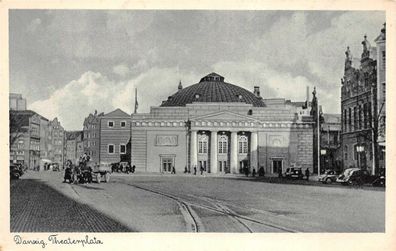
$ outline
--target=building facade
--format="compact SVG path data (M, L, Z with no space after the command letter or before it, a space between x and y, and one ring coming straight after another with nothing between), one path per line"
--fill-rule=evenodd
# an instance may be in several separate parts
M93 115L91 112L88 117L85 118L83 126L83 135L84 149L84 153L88 154L91 158L92 162L93 161L99 162L100 148L100 118L105 114L103 113L98 114L96 110Z
M128 151L127 146L131 136L131 116L120 109L117 109L100 117L100 153L99 158L100 162L107 163L114 163L119 162L124 159L123 156L127 155Z
M69 160L74 164L76 164L80 156L82 156L83 152L83 132L81 131L66 131L66 136L65 141L66 145L65 160Z
M26 99L22 97L22 94L10 93L9 96L9 110L11 110L22 111L27 109L26 100Z
M310 115L300 111L304 108L284 99L262 99L259 87L255 87L253 93L235 85L224 82L224 78L214 72L200 79L200 82L183 89L180 84L176 93L172 95L158 107L151 107L150 113L142 114L132 114L131 147L132 154L131 161L138 171L157 172L171 172L173 166L177 172L182 172L186 169L192 172L202 170L207 173L238 173L247 168L251 171L257 171L262 167L266 173L273 174L284 172L286 168L293 165L309 169L312 173L312 158L313 124Z
M321 128L320 133L321 137L320 142L320 156L321 154L320 161L321 170L331 169L341 173L342 168L342 164L341 146L341 114L322 114L323 121L320 123Z
M377 158L376 134L377 123L376 119L377 113L377 62L375 57L374 48L371 48L366 36L362 42L363 47L363 51L361 55L360 67L356 68L352 66L352 56L348 46L346 53L344 75L341 81L341 101L342 123L342 131L341 135L343 159L343 168L356 167L367 170L373 174L375 173L378 165Z
M62 167L65 162L65 131L61 124L57 118L54 118L53 120L49 122L48 127L49 125L49 136L48 134L49 147L48 156L50 160L54 162L59 164Z
M378 136L377 140L378 144L378 159L379 169L385 169L385 156L386 130L386 25L384 24L380 34L375 40L376 45L377 49L377 103L378 125L377 134Z
M10 162L16 163L20 163L26 166L31 169L39 166L40 156L40 116L37 114L32 114L23 112L15 111L10 111Z

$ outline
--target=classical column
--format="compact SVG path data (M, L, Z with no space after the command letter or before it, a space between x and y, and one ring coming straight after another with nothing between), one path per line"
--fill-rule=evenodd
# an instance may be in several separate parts
M210 146L210 167L211 173L216 173L218 172L218 168L217 163L218 165L217 156L218 142L217 135L217 131L211 131Z
M237 132L231 132L231 141L230 158L230 168L232 173L238 173L238 168L237 157L238 147Z
M191 170L193 173L193 169L195 165L198 169L197 164L197 131L191 131L190 148L190 162Z
M251 132L250 143L250 164L251 170L252 172L253 168L257 171L256 172L258 171L258 137L257 132Z

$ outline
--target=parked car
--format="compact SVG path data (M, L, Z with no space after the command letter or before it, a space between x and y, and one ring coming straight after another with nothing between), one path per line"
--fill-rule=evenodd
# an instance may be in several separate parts
M319 181L325 184L329 184L336 181L338 176L334 170L325 170L324 174L323 174L319 176L318 181Z
M18 179L22 176L24 172L23 173L23 168L21 164L10 164L10 178L13 179Z
M335 181L344 185L361 185L370 182L370 179L372 182L372 177L367 170L363 170L358 168L347 168Z
M290 167L292 168L287 168L284 176L287 178L294 179L303 179L304 175L302 171L302 168L296 167Z

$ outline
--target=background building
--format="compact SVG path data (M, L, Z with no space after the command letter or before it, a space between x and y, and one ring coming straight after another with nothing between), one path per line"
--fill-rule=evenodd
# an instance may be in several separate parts
M49 122L48 127L49 125L49 132L48 136L49 144L49 159L56 163L59 163L62 167L65 162L65 136L64 129L61 125L57 118L54 118L53 120Z
M320 146L321 151L320 152L321 156L320 161L321 159L321 170L332 169L340 172L342 168L342 164L341 159L342 155L340 149L341 151L341 137L340 139L341 131L341 114L322 114L321 130L320 135L321 135Z
M83 150L83 132L81 131L66 131L65 143L66 145L65 160L71 160L73 164L76 164L77 159L84 153Z
M85 153L86 153L90 156L92 161L94 161L99 162L100 146L100 118L105 114L103 113L98 114L96 110L93 115L91 112L88 117L84 119L83 130L84 152Z
M28 168L32 169L39 165L40 157L40 116L37 114L33 114L24 112L14 111L10 111L10 162L25 164Z
M342 139L343 164L343 168L356 167L367 170L374 174L378 166L377 159L376 133L377 123L376 119L377 115L377 62L374 48L371 48L366 36L362 42L363 48L359 68L352 67L352 56L348 46L346 53L344 77L341 80L342 84L341 93L342 131L341 137Z
M26 103L26 99L22 98L22 94L10 93L9 96L9 110L18 110L18 111L22 110L26 110L27 106Z
M312 170L312 146L313 134L312 118L303 116L302 107L284 99L262 99L259 87L255 87L253 93L235 85L224 82L224 78L214 72L200 79L200 82L183 89L180 84L177 92L171 96L158 107L152 107L149 114L132 114L132 155L131 162L138 170L152 172L170 172L173 166L179 172L183 172L186 168L193 172L195 166L199 171L201 166L206 173L238 173L246 167L252 171L264 167L266 174L276 174L293 165Z
M100 154L99 158L100 162L113 163L119 162L127 158L123 157L128 154L129 156L127 146L131 136L131 116L120 109L117 109L100 117ZM126 160L129 161L130 157Z
M381 31L380 35L375 39L377 50L377 103L378 125L377 136L378 134L378 140L377 138L379 148L378 151L378 162L380 170L385 168L385 154L386 132L386 26L385 24Z

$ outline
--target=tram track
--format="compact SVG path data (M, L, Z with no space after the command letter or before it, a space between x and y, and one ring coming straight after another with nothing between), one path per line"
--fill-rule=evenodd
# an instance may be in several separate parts
M206 200L206 202L210 202L213 206L206 205L195 202L186 201L186 199L179 196L175 194L167 193L150 188L145 187L137 185L120 182L125 185L126 185L149 192L166 197L175 201L181 206L183 215L186 219L187 223L191 225L191 230L194 232L204 232L204 227L199 218L192 208L193 207L204 209L213 212L221 214L229 217L237 221L241 225L249 232L252 233L254 232L252 228L248 226L245 222L255 223L278 231L294 233L299 231L294 229L278 225L261 220L238 214L234 212L220 202L216 200L211 200L213 201Z

